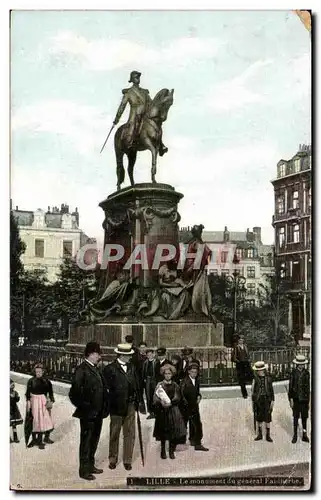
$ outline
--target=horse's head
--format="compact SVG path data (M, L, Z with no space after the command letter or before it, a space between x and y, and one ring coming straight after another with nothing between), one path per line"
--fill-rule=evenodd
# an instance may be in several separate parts
M166 89L163 89L157 93L151 104L149 112L149 118L159 118L162 122L166 120L169 108L173 105L173 97L174 89L170 90Z

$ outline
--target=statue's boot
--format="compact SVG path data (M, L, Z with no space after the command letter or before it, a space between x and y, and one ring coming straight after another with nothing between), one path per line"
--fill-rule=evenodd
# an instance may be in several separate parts
M166 153L168 152L168 148L163 144L161 144L159 150L159 155L162 156Z

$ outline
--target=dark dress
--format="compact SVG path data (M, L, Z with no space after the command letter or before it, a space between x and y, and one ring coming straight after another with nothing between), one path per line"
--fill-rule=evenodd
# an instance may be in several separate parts
M167 394L172 404L170 407L164 408L161 404L159 399L154 393L154 400L156 417L154 431L153 435L157 441L164 441L168 440L172 442L180 442L186 435L186 427L178 405L181 399L179 386L175 382L169 383L161 382L156 388L161 385Z
M12 397L10 393L10 426L14 426L22 424L23 422L17 403L19 402L20 398L20 397L17 391L12 392L14 394Z

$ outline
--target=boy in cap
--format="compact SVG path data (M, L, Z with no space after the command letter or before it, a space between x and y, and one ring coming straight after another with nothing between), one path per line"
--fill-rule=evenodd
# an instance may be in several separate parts
M110 403L110 430L109 453L109 468L113 470L117 465L118 459L120 431L123 429L123 463L126 470L132 470L132 458L135 440L135 411L142 408L144 404L135 367L130 361L134 351L131 344L119 344L114 351L117 355L117 359L105 367L103 371L105 382L109 391Z
M253 365L254 377L252 384L252 397L254 413L256 422L258 422L258 433L254 441L262 440L262 423L265 422L266 426L266 441L273 442L273 441L270 435L270 426L272 413L275 399L272 381L271 377L267 374L267 365L262 361L258 361Z
M79 476L86 480L95 480L94 474L104 473L102 469L98 469L95 465L95 455L100 437L103 419L108 416L108 392L103 378L97 365L101 358L101 352L100 345L93 340L86 345L84 356L85 354L85 359L76 369L69 394L70 401L76 408L73 416L80 419L80 438L79 459L80 463L79 472Z
M302 437L302 441L309 442L309 439L307 435L307 422L309 409L310 393L310 374L306 367L308 361L304 355L297 355L293 361L294 367L290 375L288 396L293 413L293 425L294 429L292 443L296 443L297 441L298 420L301 418L303 432Z

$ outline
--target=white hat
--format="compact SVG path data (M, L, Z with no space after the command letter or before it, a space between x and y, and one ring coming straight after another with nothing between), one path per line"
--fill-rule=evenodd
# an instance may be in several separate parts
M115 353L121 355L132 355L134 352L133 348L132 350L132 345L127 343L123 343L125 344L118 344L116 349L115 347L114 351Z
M293 363L297 365L301 365L308 364L308 361L304 355L302 355L298 354L293 361Z
M268 365L263 361L258 361L252 366L254 367L252 367L254 371L260 371L268 369Z

